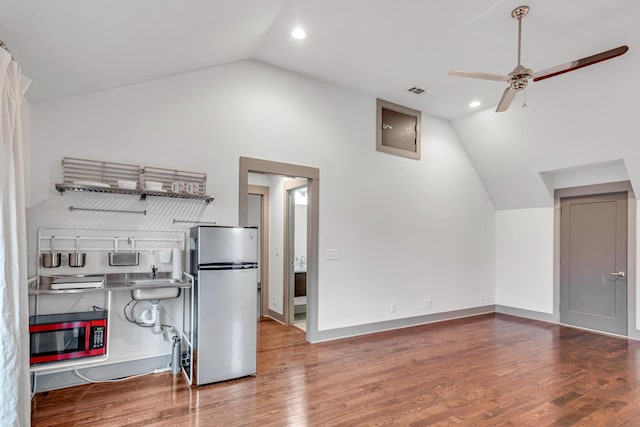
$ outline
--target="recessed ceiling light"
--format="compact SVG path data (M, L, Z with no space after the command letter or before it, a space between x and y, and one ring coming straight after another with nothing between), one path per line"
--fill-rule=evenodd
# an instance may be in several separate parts
M291 33L291 36L295 39L296 39L300 40L305 38L306 36L306 34L304 30L300 27L296 27Z
M481 104L481 102L477 100L475 100L469 103L469 107L474 108L479 107Z

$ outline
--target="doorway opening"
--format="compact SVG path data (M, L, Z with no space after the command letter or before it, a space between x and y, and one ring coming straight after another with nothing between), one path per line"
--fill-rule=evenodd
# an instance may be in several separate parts
M305 280L306 284L305 325L307 342L315 342L318 334L318 229L319 207L319 169L305 166L241 157L239 172L239 224L245 227L248 223L249 192L250 179L255 179L255 175L264 177L263 186L269 186L270 210L279 205L286 212L284 182L292 179L303 179L303 184L296 187L302 187L306 184L307 203L306 210L306 231ZM263 282L261 288L261 298L263 302L263 314L287 324L293 323L290 319L295 320L295 243L289 244L285 240L284 223L277 221L270 214L269 221L269 239L268 260L269 276L268 283ZM282 191L273 191L276 181L282 181ZM300 267L300 256L298 256L298 267ZM256 181L250 183L256 186ZM295 240L295 232L292 236Z
M307 195L307 179L296 178L285 181L284 186L285 196L284 223L284 286L288 287L288 316L286 320L287 324L306 330L306 314L307 298L306 285L307 263L307 208L308 204Z
M259 230L258 240L258 256L259 262L258 269L257 302L258 300L257 313L258 320L267 315L268 310L269 262L269 187L260 185L249 185L248 190L249 194L248 199L248 211L247 226L257 226Z

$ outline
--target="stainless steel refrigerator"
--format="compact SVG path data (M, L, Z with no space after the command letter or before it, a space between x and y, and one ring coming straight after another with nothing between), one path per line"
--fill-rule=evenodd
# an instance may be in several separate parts
M257 302L258 232L256 227L197 226L190 229L190 270L195 279L193 294L194 301L193 376L193 384L200 385L256 374L257 336L256 306Z

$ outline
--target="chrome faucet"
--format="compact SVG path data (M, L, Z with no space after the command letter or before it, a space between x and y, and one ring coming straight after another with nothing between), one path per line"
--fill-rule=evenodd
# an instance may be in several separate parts
M152 279L156 279L157 274L157 270L158 270L156 266L154 265L151 266L152 274Z

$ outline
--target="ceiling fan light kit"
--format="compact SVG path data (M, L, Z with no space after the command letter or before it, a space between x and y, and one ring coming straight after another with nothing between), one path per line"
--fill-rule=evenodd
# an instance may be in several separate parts
M509 86L505 89L496 109L496 112L506 111L509 107L518 92L523 91L528 85L530 79L536 82L610 59L620 56L628 51L628 46L625 45L587 57L546 69L541 71L535 72L521 64L522 19L529 13L529 6L523 5L512 10L511 14L512 18L518 21L518 40L517 63L516 67L509 73L506 76L486 73L452 70L447 74L456 77L472 78L485 80L509 82Z

